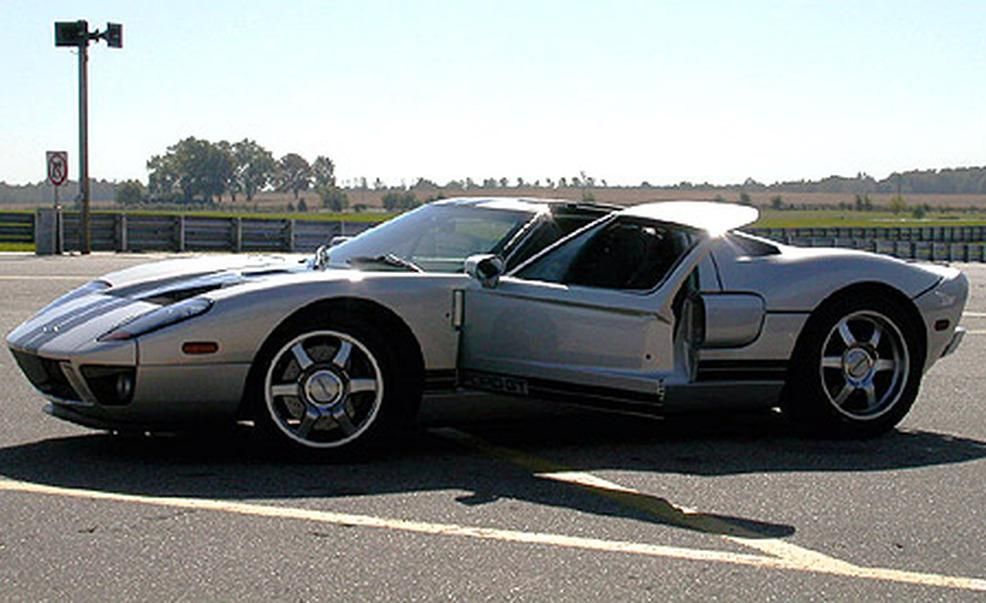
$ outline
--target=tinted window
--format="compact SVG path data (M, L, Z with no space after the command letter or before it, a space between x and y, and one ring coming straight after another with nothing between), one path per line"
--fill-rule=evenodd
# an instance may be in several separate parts
M653 289L663 279L678 260L695 242L695 232L682 227L658 223L631 217L619 217L584 232L554 249L518 272L518 276L526 279L602 288L637 290Z

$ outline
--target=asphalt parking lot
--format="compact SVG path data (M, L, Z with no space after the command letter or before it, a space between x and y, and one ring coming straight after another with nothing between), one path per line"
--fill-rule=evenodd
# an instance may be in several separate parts
M970 331L957 353L934 366L910 415L895 432L870 441L811 441L793 435L778 414L715 415L654 421L562 407L513 402L479 408L468 396L426 406L419 426L400 448L356 461L308 463L270 456L245 428L192 439L168 437L125 439L69 425L42 414L42 401L19 372L5 347L0 358L0 597L5 600L203 600L437 600L738 600L983 600L986 596L986 411L982 387L986 364L986 265L963 265L974 285L964 324ZM45 258L0 253L0 330L5 334L55 296L101 273L151 259L138 255Z

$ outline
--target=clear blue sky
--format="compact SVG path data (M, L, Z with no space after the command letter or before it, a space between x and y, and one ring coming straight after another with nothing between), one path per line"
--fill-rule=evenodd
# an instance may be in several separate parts
M390 183L470 177L555 178L584 172L612 183L737 182L749 177L768 182L864 171L880 178L895 170L986 164L986 2L828 1L489 1L133 2L0 0L0 117L0 180L21 183L43 179L45 149L69 150L72 178L77 175L77 64L73 51L53 45L53 21L83 18L101 29L108 20L124 23L124 49L115 51L100 43L90 49L90 148L92 177L146 180L145 160L190 134L212 140L254 138L278 156L288 152L333 157L340 178L379 177Z

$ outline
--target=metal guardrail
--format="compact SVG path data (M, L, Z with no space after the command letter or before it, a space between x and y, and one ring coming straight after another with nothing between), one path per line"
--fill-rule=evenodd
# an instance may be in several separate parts
M372 227L374 223L279 219L246 219L237 217L157 216L97 213L92 216L92 249L99 251L169 251L308 252L338 235L353 235ZM793 245L813 247L830 246L858 249L909 259L948 261L986 262L986 226L959 226L955 227L922 227L745 229L750 233ZM55 253L54 209L41 209L35 214L0 212L0 242L35 242L38 253ZM80 250L78 212L63 212L59 232L63 251Z
M24 243L29 244L34 242L35 222L35 215L31 213L17 212L0 212L0 243Z
M307 252L329 242L333 236L357 234L375 225L375 223L283 219L248 219L237 217L159 216L119 214L92 214L90 223L91 247L93 251L176 251L289 252ZM78 212L63 212L58 227L63 251L80 250L80 218ZM54 233L41 233L39 228L35 240L38 253L54 253ZM54 210L43 209L38 211L38 224L53 231L55 227Z
M743 229L752 234L784 242L791 239L840 239L896 241L918 241L959 243L986 242L986 226L963 226L945 227L937 226L935 227L857 227L763 228Z

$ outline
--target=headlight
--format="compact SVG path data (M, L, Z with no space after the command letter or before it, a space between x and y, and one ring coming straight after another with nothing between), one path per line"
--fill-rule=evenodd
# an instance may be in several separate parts
M97 341L112 341L127 340L197 316L209 310L213 302L207 299L197 297L159 308L122 323L109 332L99 337Z

